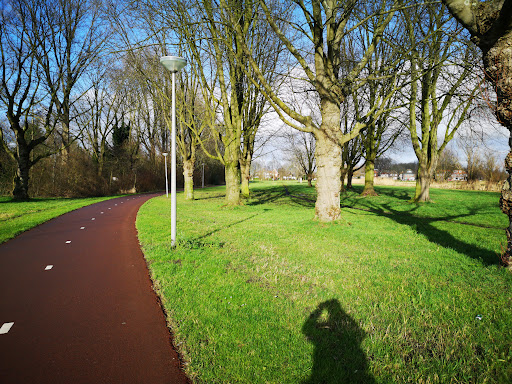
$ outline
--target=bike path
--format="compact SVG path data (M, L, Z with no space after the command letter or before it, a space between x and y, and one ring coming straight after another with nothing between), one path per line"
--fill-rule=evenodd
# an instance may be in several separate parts
M139 195L118 198L94 204L63 215L24 233L0 246L0 382L9 384L22 383L188 383L178 356L173 347L171 337L158 299L152 288L147 268L138 241L135 226L136 212L144 202L157 195Z

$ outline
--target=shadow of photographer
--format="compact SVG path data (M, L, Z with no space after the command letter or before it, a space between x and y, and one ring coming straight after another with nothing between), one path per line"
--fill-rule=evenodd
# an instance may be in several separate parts
M368 366L367 359L360 346L366 334L351 317L343 311L338 300L333 299L321 303L310 315L302 327L302 331L309 341L314 344L313 363L311 375L303 384L350 384L354 383L363 384L376 384L375 378L367 372Z

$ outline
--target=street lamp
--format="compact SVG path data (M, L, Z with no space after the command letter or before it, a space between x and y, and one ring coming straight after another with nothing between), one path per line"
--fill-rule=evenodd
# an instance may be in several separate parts
M171 246L175 246L176 240L176 166L176 136L175 91L175 83L176 73L186 66L187 62L186 59L175 56L164 56L160 58L160 63L172 73L172 120L171 143Z
M169 153L165 152L161 154L164 156L165 168L165 173L166 191L166 196L168 199L168 180L167 163L167 158L168 154Z

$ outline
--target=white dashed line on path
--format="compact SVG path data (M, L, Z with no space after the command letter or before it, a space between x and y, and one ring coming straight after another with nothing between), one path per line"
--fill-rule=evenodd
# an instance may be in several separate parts
M86 228L83 226L79 228L82 230L84 230Z
M50 270L53 268L53 265L47 265L45 269L45 271Z
M14 324L14 322L7 322L9 323L4 323L0 328L0 334L5 334L9 332L11 328Z
M94 216L91 220L95 220Z
M102 214L104 214L104 212L99 212Z
M65 244L70 244L71 242L71 240L69 240L65 242L67 243Z

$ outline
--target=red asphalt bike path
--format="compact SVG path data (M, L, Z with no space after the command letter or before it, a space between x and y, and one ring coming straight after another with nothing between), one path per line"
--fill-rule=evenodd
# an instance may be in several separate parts
M139 195L113 199L91 205L63 215L22 234L0 246L0 384L29 383L64 383L68 384L89 383L189 383L181 368L179 357L173 348L170 334L157 297L153 290L146 265L136 235L135 220L138 209L147 200L158 195Z

